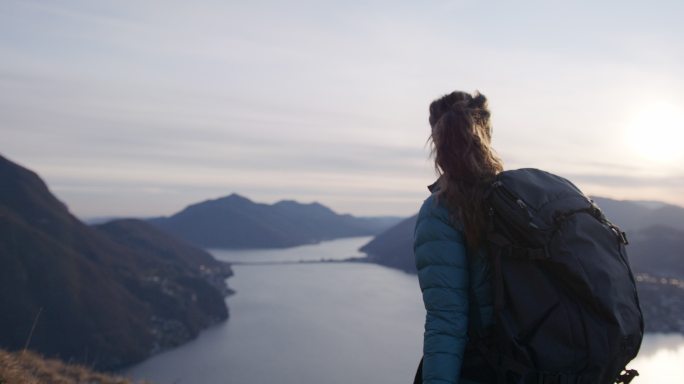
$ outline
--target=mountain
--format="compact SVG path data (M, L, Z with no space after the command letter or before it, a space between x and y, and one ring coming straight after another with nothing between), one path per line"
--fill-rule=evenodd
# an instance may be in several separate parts
M304 204L289 200L284 200L271 205L254 202L236 193L228 196L191 205L171 216L149 219L150 223L195 245L207 248L273 248L288 247L312 243L335 238L370 235L376 234L396 223L399 219L390 217L370 218L359 218L349 215L337 214L329 208L317 203Z
M663 204L644 205L640 202L620 201L601 198L594 198L611 220L627 230L630 243L627 248L631 266L637 278L637 285L647 330L651 332L684 332L684 285L684 208ZM382 233L360 248L367 256L367 261L402 270L412 274L416 273L412 242L416 216L403 221ZM652 225L662 219L663 225Z
M604 212L608 219L617 225L629 235L633 232L637 232L646 228L657 226L664 226L684 231L684 208L674 205L657 202L629 201L617 200L601 197L591 197Z
M670 277L684 280L684 231L662 226L653 226L637 232L630 237L630 243L627 247L630 259L630 264L635 272L648 274L661 277Z
M72 215L64 204L55 198L38 175L0 156L0 284L0 347L15 350L28 347L48 356L76 362L82 362L99 369L113 369L137 362L162 349L176 345L197 335L201 328L227 318L228 314L223 296L227 291L222 281L232 273L227 266L215 260L205 252L187 245L144 222L133 220L118 221L95 227L85 225Z
M415 263L413 256L413 236L417 215L413 215L380 234L359 249L359 250L367 255L368 261L409 272L416 273Z
M218 261L205 251L190 245L158 229L145 221L134 219L118 219L94 226L99 231L106 233L108 237L123 245L142 253L147 256L139 261L155 268L166 267L162 272L175 273L185 273L191 271L201 278L199 280L207 283L223 295L227 295L233 292L225 285L225 278L232 275L232 271L228 265Z

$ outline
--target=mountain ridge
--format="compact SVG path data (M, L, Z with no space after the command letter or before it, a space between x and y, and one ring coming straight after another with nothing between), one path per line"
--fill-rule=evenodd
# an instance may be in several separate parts
M681 230L684 230L684 207L672 204L656 201L644 201L620 200L604 197L596 196L591 197L604 212L609 219L616 224L624 231L628 232L641 230L653 226L665 226Z
M229 317L223 296L230 291L219 286L232 272L228 266L215 260L204 251L189 246L142 221L113 223L108 226L87 226L69 212L68 207L57 199L37 174L0 156L0 265L0 332L0 346L13 350L29 347L45 355L87 364L99 369L114 369L140 361L151 354L194 338L200 329Z
M349 214L338 214L330 208L317 202L302 203L289 199L284 199L272 204L258 203L236 193L232 193L226 196L191 204L173 215L148 219L150 223L167 232L203 248L220 248L235 249L258 248L282 248L314 243L344 237L375 235L401 219L390 217L356 217Z

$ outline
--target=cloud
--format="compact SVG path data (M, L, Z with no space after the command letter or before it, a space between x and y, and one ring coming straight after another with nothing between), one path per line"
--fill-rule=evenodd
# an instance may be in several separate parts
M608 187L615 188L616 190L634 188L642 188L646 187L651 188L655 186L662 189L676 189L684 191L684 175L658 176L637 176L609 174L568 174L569 178L583 182L592 184L596 184Z
M483 3L444 1L427 4L381 0L365 3L325 2L168 2L7 1L0 16L0 120L1 150L13 159L31 166L58 188L70 205L92 216L117 212L96 212L98 197L109 202L98 206L133 213L178 206L208 194L216 196L235 191L265 199L296 197L328 201L359 214L411 212L433 175L424 144L429 131L426 121L428 101L454 89L482 90L490 99L495 127L495 145L510 166L535 166L574 176L587 185L613 195L632 191L669 199L681 190L681 184L666 181L680 176L676 164L665 170L643 163L618 140L633 111L652 98L684 99L683 52L680 43L684 28L677 18L683 6L677 2L660 2L656 8L628 2L548 4L532 1ZM134 200L134 191L159 191L161 205L116 204L110 188ZM377 201L383 192L388 204Z

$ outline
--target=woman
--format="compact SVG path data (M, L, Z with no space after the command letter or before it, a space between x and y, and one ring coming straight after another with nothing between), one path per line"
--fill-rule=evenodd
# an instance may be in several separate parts
M492 294L490 286L490 269L483 250L482 241L487 220L487 215L483 206L484 191L497 173L502 171L502 163L491 148L491 135L490 114L485 96L478 93L453 92L431 103L429 120L432 130L430 137L435 164L439 179L429 187L432 194L423 204L419 212L415 230L414 249L420 286L426 310L422 371L416 379L426 384L465 383L483 383L491 381L490 372L479 355L466 348L469 333L483 330L492 323Z

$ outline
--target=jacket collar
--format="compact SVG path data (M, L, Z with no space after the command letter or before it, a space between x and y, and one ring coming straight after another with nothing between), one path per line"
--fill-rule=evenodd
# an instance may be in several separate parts
M441 177L441 175L437 180L428 186L427 185L428 190L432 193L436 192L439 188L439 184Z

